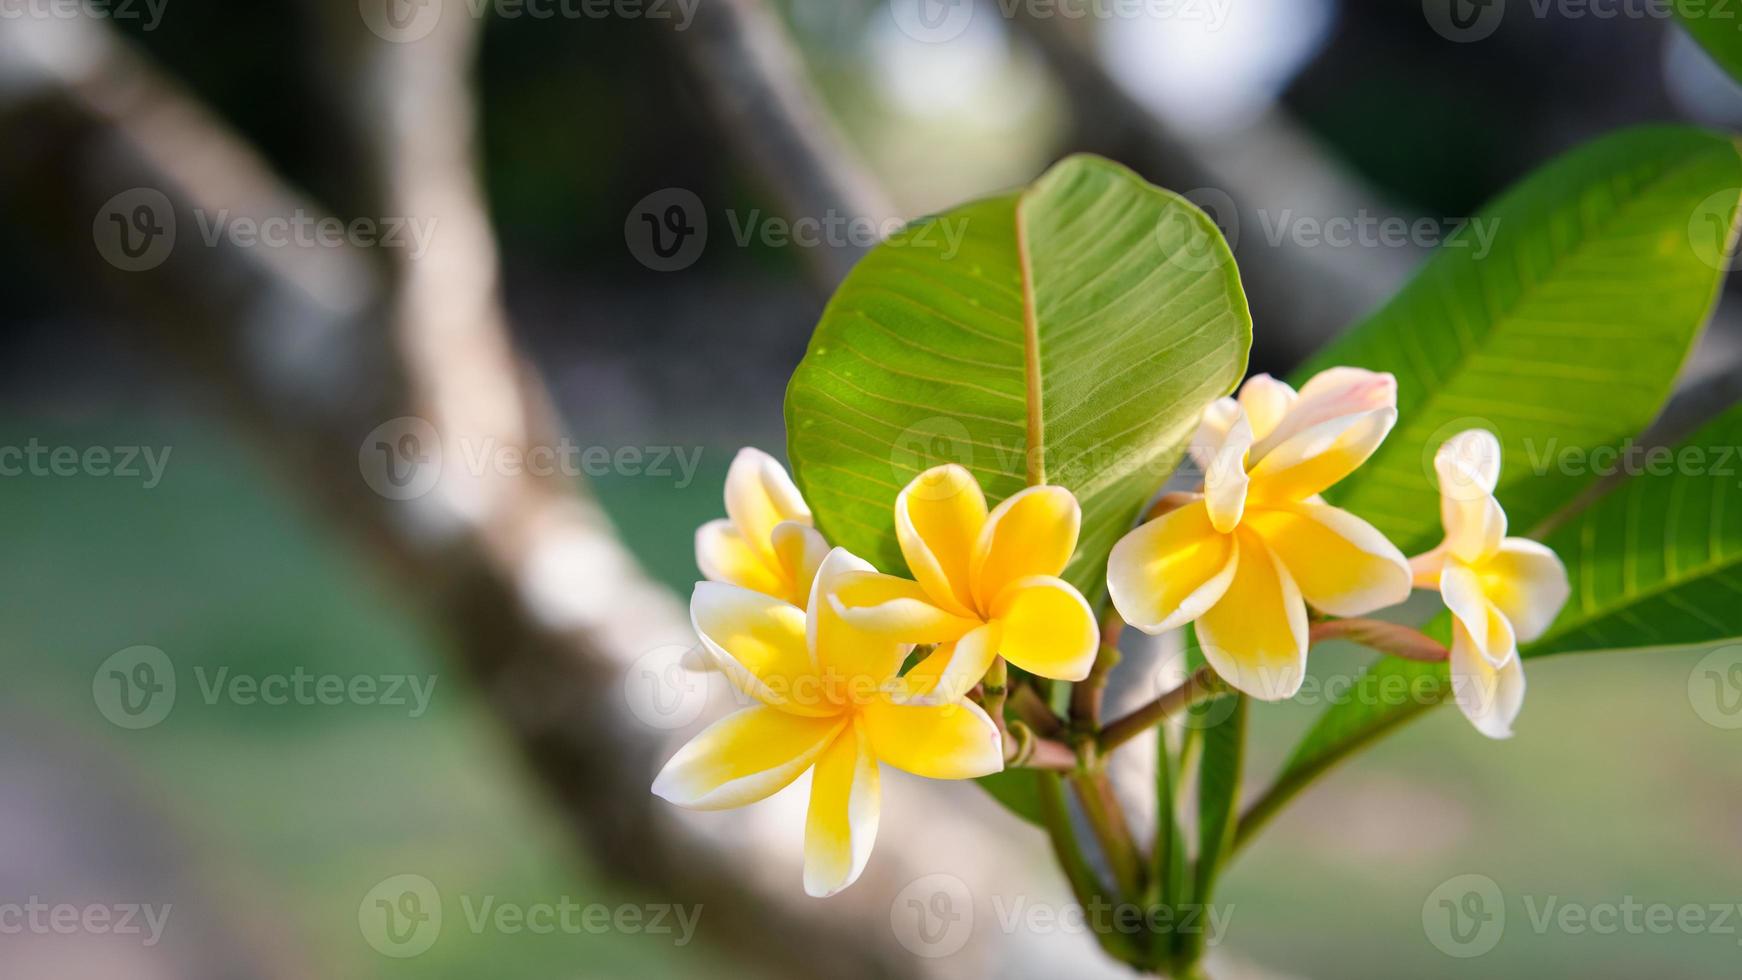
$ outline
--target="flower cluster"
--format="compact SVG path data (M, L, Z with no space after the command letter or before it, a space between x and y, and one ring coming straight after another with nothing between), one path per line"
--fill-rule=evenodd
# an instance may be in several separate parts
M669 761L653 784L655 793L684 807L715 809L755 803L812 771L805 841L805 888L813 895L832 895L856 879L869 857L879 813L879 762L930 778L965 779L1000 771L1009 757L1004 727L976 699L982 680L1001 659L1035 677L1074 682L1088 677L1099 653L1101 630L1086 598L1061 576L1076 551L1082 511L1064 486L1031 486L990 507L973 473L953 463L922 472L895 497L891 524L911 579L885 573L840 547L830 550L800 492L777 461L747 448L734 460L724 488L727 518L706 523L696 534L697 561L704 577L691 598L692 621L713 663L751 704L702 731ZM1410 560L1371 524L1319 496L1371 458L1397 421L1396 383L1391 375L1337 367L1313 377L1299 390L1262 374L1206 410L1192 453L1205 475L1200 493L1173 496L1113 547L1105 571L1111 603L1125 622L1154 634L1194 624L1207 663L1228 687L1264 701L1292 698L1303 682L1314 617L1357 617L1403 602L1414 588L1438 589L1451 615L1449 662L1456 701L1478 730L1496 739L1509 735L1525 689L1517 643L1540 636L1568 598L1567 572L1552 551L1533 541L1510 537L1496 498L1501 447L1493 435L1476 429L1453 438L1436 455L1445 542Z

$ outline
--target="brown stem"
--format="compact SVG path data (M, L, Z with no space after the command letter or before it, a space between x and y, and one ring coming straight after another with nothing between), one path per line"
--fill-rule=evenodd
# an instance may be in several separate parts
M1412 628L1398 624L1368 619L1350 618L1328 620L1313 624L1309 630L1309 643L1314 644L1334 639L1343 639L1388 655L1421 662L1444 662L1450 654L1444 645Z
M1116 645L1103 642L1098 652L1096 660L1087 677L1072 686L1070 712L1072 727L1081 733L1092 733L1098 728L1105 688L1109 674L1120 658L1120 653Z
M1116 883L1124 896L1133 898L1141 895L1144 886L1142 864L1127 822L1104 772L1078 773L1070 780L1092 829L1113 872Z
M1195 705L1226 693L1226 684L1207 666L1202 666L1181 685L1108 725L1101 732L1098 743L1101 753L1109 752L1165 720L1189 709Z

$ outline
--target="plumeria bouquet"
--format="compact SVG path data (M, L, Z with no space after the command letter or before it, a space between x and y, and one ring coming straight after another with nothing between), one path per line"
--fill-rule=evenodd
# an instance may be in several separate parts
M1556 460L1628 444L1658 413L1710 309L1734 233L1742 160L1727 138L1659 127L1620 134L1573 153L1520 184L1485 213L1499 237L1483 260L1452 242L1397 297L1301 371L1298 385L1245 371L1253 331L1233 255L1217 225L1188 202L1099 157L1069 157L1027 188L939 215L965 232L958 252L934 252L922 221L869 253L830 302L787 392L788 471L763 451L743 449L725 480L725 517L699 529L692 620L710 661L744 697L744 706L697 735L667 763L652 789L677 805L709 810L755 803L811 772L803 887L821 897L850 886L870 860L878 823L880 763L934 779L980 779L997 798L1044 829L1078 900L1203 908L1227 860L1303 785L1359 746L1446 700L1485 737L1508 738L1524 706L1526 658L1549 653L1709 642L1742 635L1742 520L1724 512L1733 483L1681 468L1606 481ZM1331 706L1260 794L1241 801L1247 711L1299 693L1314 645L1338 640L1375 651L1355 696ZM1117 718L1102 710L1111 671L1138 631L1179 644L1188 668ZM1108 756L1139 737L1156 740L1158 819L1153 838L1138 840L1108 783ZM1150 972L1198 972L1203 937L1184 931L1100 934L1108 953ZM1722 446L1742 434L1742 414L1732 410L1683 445ZM1701 220L1713 213L1723 222L1715 243Z

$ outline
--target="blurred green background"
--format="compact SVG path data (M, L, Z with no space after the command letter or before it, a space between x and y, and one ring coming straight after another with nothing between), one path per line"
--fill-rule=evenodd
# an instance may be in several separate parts
M120 478L0 477L0 652L6 725L0 900L56 891L175 903L166 945L192 944L225 976L418 977L707 976L723 968L705 916L694 944L654 935L531 935L466 929L452 897L490 895L512 903L636 901L634 887L591 871L502 731L410 603L282 484L276 447L249 444L221 418L205 379L173 367L129 332L127 310L90 293L78 264L7 222L0 229L1 445L172 447L161 485ZM1735 976L1742 959L1742 909L1728 934L1600 934L1532 929L1527 903L1742 903L1742 733L1702 722L1687 694L1698 651L1533 661L1528 702L1512 742L1487 742L1447 709L1403 730L1311 790L1241 857L1219 892L1235 909L1223 951L1228 976ZM691 534L719 511L724 468L738 445L782 446L780 396L822 302L796 249L711 247L695 267L669 277L640 267L623 243L623 215L647 192L685 186L719 209L770 207L768 189L726 150L668 33L643 21L490 22L478 75L485 177L514 325L582 444L699 446L703 462L693 483L606 476L590 486L651 574L683 594L693 580ZM1432 33L1415 2L1232 1L1239 12L1213 46L1121 20L1088 25L1115 76L1207 162L1253 162L1255 133L1280 122L1309 137L1315 158L1272 157L1249 181L1281 206L1294 199L1290 175L1330 166L1394 213L1455 218L1557 151L1624 124L1657 118L1742 123L1742 96L1662 18L1515 18L1484 44L1455 44ZM883 4L792 0L784 21L849 138L909 214L1024 181L1073 146L1116 150L1119 140L1076 116L1068 93L1020 33L988 17L958 45L916 46L896 34ZM298 186L345 214L352 148L319 122L334 93L311 41L309 9L176 0L156 30L115 24L255 144ZM243 673L410 674L437 678L430 709L204 704L195 669ZM1256 296L1255 369L1284 370L1420 259L1371 249L1337 257L1340 274L1366 283L1341 305L1276 289ZM403 961L380 955L358 930L358 904L376 881L409 871L429 877L448 899L446 928L428 953ZM1505 939L1474 961L1446 957L1423 934L1422 903L1438 883L1465 872L1491 876L1508 896ZM93 704L92 676L111 653L143 643L169 653L181 688L164 723L134 732L109 723ZM1287 704L1255 712L1253 783L1276 767L1317 708ZM106 951L68 960L33 936L7 963L76 965L71 975L110 975ZM1295 261L1248 224L1236 253L1254 271ZM1051 875L1039 833L999 822L1013 855ZM1712 371L1735 333L1729 302L1690 372ZM1315 656L1316 672L1351 672L1360 659L1338 651ZM1032 963L994 958L999 976L1039 975ZM1165 161L1127 160L1178 190ZM7 187L0 200L21 208L32 189Z

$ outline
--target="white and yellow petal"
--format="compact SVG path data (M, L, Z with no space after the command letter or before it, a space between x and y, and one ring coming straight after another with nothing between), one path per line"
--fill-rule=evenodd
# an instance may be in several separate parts
M1506 515L1494 496L1499 474L1501 447L1496 437L1486 430L1472 429L1455 436L1440 447L1435 456L1435 468L1441 496L1441 515L1446 534L1444 548L1459 560L1472 563L1494 553L1508 532Z
M1210 404L1205 410L1188 448L1188 453L1202 470L1208 470L1215 457L1216 452L1226 439L1227 434L1236 419L1243 413L1243 408L1235 397L1223 397Z
M921 473L898 494L895 505L895 523L898 541L910 571L937 605L964 618L973 615L971 575L974 550L988 514L984 495L972 474L960 465L948 464Z
M789 585L769 562L763 551L751 545L729 519L715 519L698 528L695 538L695 554L698 567L705 579L735 585L761 593L784 598L789 594Z
M1484 594L1509 621L1518 641L1528 643L1540 637L1552 623L1570 597L1570 583L1565 566L1552 549L1536 541L1519 538L1506 538L1496 551L1475 568Z
M1303 684L1308 644L1308 626L1304 601L1298 587L1280 560L1270 553L1256 533L1244 528L1238 530L1234 575L1221 599L1197 620L1196 633L1207 662L1231 687L1260 700L1273 701L1291 698Z
M784 597L795 605L803 607L808 605L812 586L822 562L829 552L828 544L820 532L807 524L796 521L786 521L776 525L771 536L771 543L780 578L786 589Z
M1070 584L1052 576L1033 576L1011 582L999 595L988 612L1001 628L997 651L1012 664L1038 676L1075 682L1086 678L1098 655L1099 637L1095 616L1084 597Z
M991 511L976 542L971 569L975 607L984 613L1011 582L1033 576L1057 576L1064 570L1075 550L1080 529L1081 509L1072 492L1059 486L1031 486L1009 497Z
M796 486L778 461L766 453L750 447L740 449L729 468L725 484L725 504L728 516L748 543L766 556L772 565L774 559L772 537L775 527L786 520L808 525L813 523L811 513Z
M1514 656L1497 667L1479 646L1461 621L1454 621L1449 661L1454 698L1460 710L1482 734L1495 739L1510 738L1512 725L1520 710L1526 687L1521 658Z
M1395 408L1384 407L1349 415L1338 416L1294 432L1260 457L1255 448L1250 473L1252 499L1270 502L1307 500L1343 479L1370 458L1395 424L1398 415Z
M817 760L820 754L850 722L846 716L823 718L806 717L760 705L735 712L710 725L681 748L664 766L651 787L655 794L681 807L706 810L738 807L764 799L791 783Z
M1473 568L1455 560L1446 562L1440 578L1440 593L1457 624L1464 630L1471 648L1478 652L1495 668L1516 657L1516 636L1511 622L1484 592L1481 578Z
M1359 616L1403 602L1409 597L1413 581L1410 566L1400 551L1376 528L1349 512L1321 503L1296 502L1253 508L1245 522L1282 561L1308 604L1333 616Z
M898 670L909 649L907 643L883 633L867 631L846 618L833 600L845 579L876 575L870 564L842 548L834 548L820 565L808 607L806 640L814 670L824 679L836 697L846 697L855 692L869 693Z
M830 897L853 883L865 868L875 842L880 814L879 769L868 739L857 724L842 731L816 761L805 831L804 862L804 888L813 897Z
M1253 450L1252 458L1255 463L1286 442L1307 431L1335 420L1367 415L1385 410L1395 411L1397 387L1394 375L1351 367L1334 367L1318 373L1304 384L1284 415L1269 431L1262 434Z
M981 680L997 656L1002 636L1002 627L995 622L978 626L956 641L939 645L933 652L902 677L890 700L922 704L946 704L961 700Z
M1255 439L1262 440L1277 428L1298 402L1299 396L1291 386L1267 374L1259 374L1248 379L1242 386L1238 395L1238 401L1247 417Z
M914 581L871 571L847 572L834 579L826 593L836 613L861 630L905 643L941 643L955 640L981 624L980 620L957 616L935 605L927 592Z
M816 675L807 637L806 611L773 597L724 583L702 582L696 584L691 601L691 623L720 668L738 689L766 704L804 715L829 715L840 710L817 697Z
M933 779L962 779L975 778L1003 770L1004 751L1002 736L988 714L973 702L964 700L943 704L901 704L885 700L866 705L859 718L877 759L911 773Z
M1211 522L1216 530L1222 533L1231 532L1241 521L1249 493L1251 478L1247 470L1250 450L1254 440L1254 431L1243 410L1232 422L1223 441L1204 470L1204 488L1205 502Z
M1201 501L1174 510L1133 530L1116 543L1108 559L1108 587L1113 604L1126 622L1150 634L1160 634L1197 619L1224 595L1235 572L1236 549L1234 536L1215 532L1205 504Z

